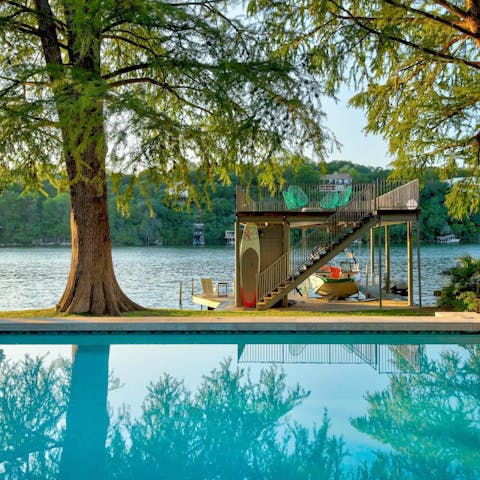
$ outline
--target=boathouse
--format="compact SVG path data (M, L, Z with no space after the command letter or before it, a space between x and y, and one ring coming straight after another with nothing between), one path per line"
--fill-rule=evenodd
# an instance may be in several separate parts
M273 194L267 189L251 187L237 187L236 196L235 253L235 305L265 310L277 304L287 306L289 293L355 241L370 232L370 272L373 278L376 269L381 272L383 263L386 290L390 287L390 254L389 229L391 225L405 224L407 235L407 258L408 304L413 306L413 229L419 220L419 180L404 182L377 181L367 184L341 184L332 189L332 183L326 180L317 184L305 185L290 185ZM378 235L377 251L375 251L374 229L380 229L385 241L383 246L382 234ZM420 272L418 271L418 298L421 305L421 291ZM420 252L417 233L417 265L419 265Z

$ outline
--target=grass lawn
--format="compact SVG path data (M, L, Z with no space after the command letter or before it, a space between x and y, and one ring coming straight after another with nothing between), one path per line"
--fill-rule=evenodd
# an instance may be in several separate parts
M347 316L434 316L438 307L427 307L417 308L384 308L350 311L337 311L321 312L299 311L284 309L271 309L265 312L259 312L255 310L196 310L174 309L148 309L126 313L122 317L147 317L151 316L168 317L218 317L220 316L231 317L239 316L244 317L260 317L264 316L269 317L276 316L281 317L338 316L338 315ZM56 312L55 308L47 309L8 311L0 311L0 318L26 318L67 317L82 317L91 315L74 315L60 314Z

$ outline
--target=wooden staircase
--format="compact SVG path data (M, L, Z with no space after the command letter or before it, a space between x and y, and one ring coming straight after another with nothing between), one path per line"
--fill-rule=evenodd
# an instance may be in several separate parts
M280 301L287 295L321 267L327 263L349 246L354 240L360 237L378 223L378 216L370 212L357 222L343 229L341 233L333 240L319 249L314 249L309 258L292 270L296 271L291 274L281 283L264 295L258 297L256 309L261 311L270 308ZM285 260L281 256L278 261Z

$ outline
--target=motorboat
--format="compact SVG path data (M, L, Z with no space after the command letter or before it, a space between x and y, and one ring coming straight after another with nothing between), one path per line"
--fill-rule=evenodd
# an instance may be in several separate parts
M460 239L458 238L453 234L444 234L446 235L441 235L436 237L436 242L442 244L456 244L460 243Z
M344 299L358 293L358 283L360 276L360 266L351 250L347 249L344 251L346 257L346 261L339 261L337 256L332 263L323 266L315 273L310 278L310 285L314 294L330 299L328 300Z

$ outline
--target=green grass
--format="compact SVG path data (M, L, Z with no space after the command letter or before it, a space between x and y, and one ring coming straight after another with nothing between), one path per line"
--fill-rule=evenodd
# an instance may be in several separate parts
M0 311L0 317L17 318L35 318L58 317L64 317L69 315L57 313L55 307L51 308L45 309L28 310L6 311Z
M147 309L126 313L121 316L125 317L149 317L153 316L166 317L267 317L320 317L336 316L340 315L345 316L390 316L394 317L403 316L434 316L435 312L439 308L433 307L428 307L418 308L415 307L411 308L382 308L352 311L330 311L328 312L298 311L283 309L271 309L265 312L259 312L255 310L194 310L172 309ZM27 318L68 317L92 316L90 315L69 315L56 312L55 308L48 309L5 311L0 311L0 318Z
M122 314L126 317L145 317L152 316L175 317L220 317L234 317L238 316L243 317L293 317L291 316L300 317L336 316L340 315L345 316L434 316L438 308L432 307L424 307L420 308L415 307L411 308L384 308L350 311L330 311L326 312L312 311L299 311L283 309L272 309L260 312L255 310L191 310L169 309L149 309Z

